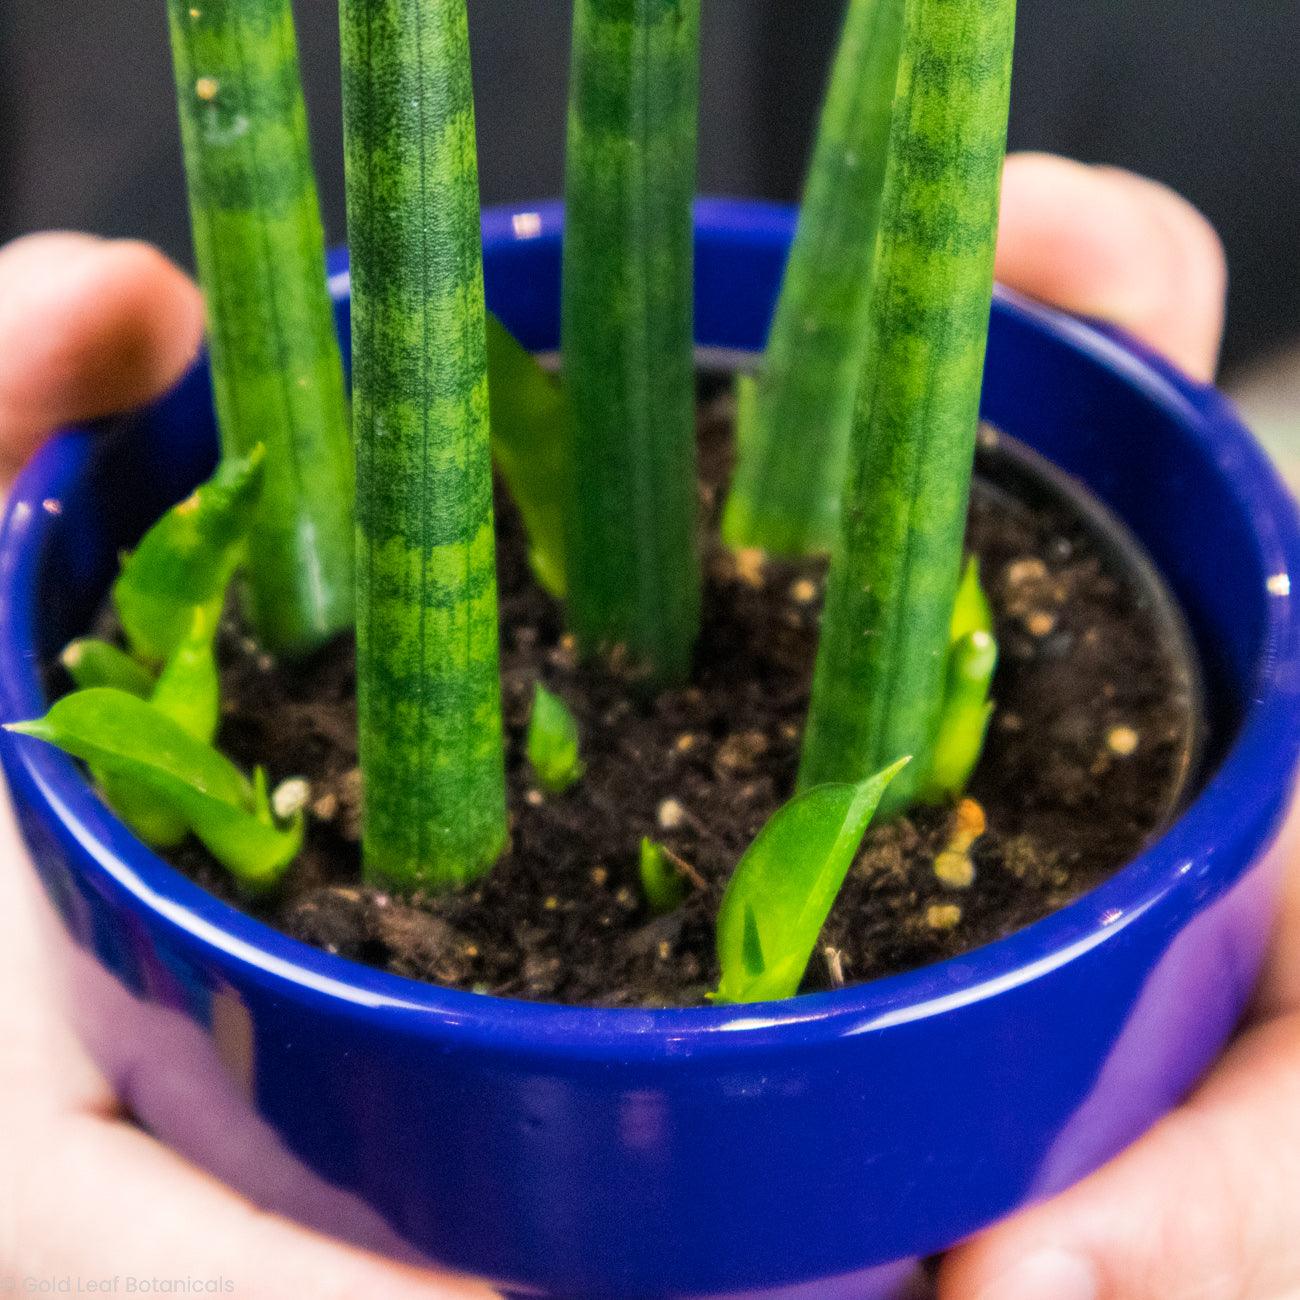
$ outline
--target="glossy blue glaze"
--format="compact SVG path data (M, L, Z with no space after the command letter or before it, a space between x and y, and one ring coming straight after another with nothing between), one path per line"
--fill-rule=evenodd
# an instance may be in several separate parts
M1261 962L1280 869L1278 837L1300 747L1300 618L1290 590L1300 565L1300 536L1290 499L1226 402L1123 340L1001 293L995 306L984 413L1088 481L1144 541L1183 602L1210 670L1217 716L1231 738L1201 796L1170 831L1107 885L1027 930L963 958L847 991L765 1006L652 1012L586 1010L489 999L410 983L301 946L208 896L139 844L96 800L70 761L45 746L4 736L0 750L57 924L50 927L50 957L66 978L79 1031L128 1104L155 1133L266 1205L395 1254L439 1260L532 1293L562 1296L689 1296L799 1287L811 1297L883 1295L915 1257L943 1248L1020 1205L1065 1187L1130 1142L1195 1083L1237 1023ZM206 377L196 371L173 396L104 437L73 431L44 448L17 485L0 540L0 713L15 720L43 710L39 660L85 626L123 546L209 469L215 450ZM787 210L709 200L699 205L699 342L754 350L764 337L793 223ZM553 348L557 335L560 215L550 208L485 216L489 302L529 345Z

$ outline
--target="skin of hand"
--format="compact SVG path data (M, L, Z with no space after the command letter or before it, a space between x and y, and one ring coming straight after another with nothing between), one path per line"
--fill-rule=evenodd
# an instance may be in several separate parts
M490 1295L479 1285L389 1264L261 1212L135 1128L64 1024L33 927L35 881L8 810L0 819L0 1172L0 1283L45 1277L224 1277L249 1300L383 1296L390 1300ZM1300 1108L1293 1102L1300 1085L1300 868L1253 1027L1191 1100L1124 1155L1077 1188L965 1245L945 1262L940 1280L941 1300L1192 1300L1266 1299L1300 1290ZM0 463L12 470L55 426L132 406L167 387L195 356L203 322L198 292L179 270L145 246L45 234L0 249ZM1222 328L1225 275L1222 250L1206 221L1169 190L1126 173L1025 154L1008 160L998 262L999 278L1026 294L1120 324L1205 380L1214 372Z

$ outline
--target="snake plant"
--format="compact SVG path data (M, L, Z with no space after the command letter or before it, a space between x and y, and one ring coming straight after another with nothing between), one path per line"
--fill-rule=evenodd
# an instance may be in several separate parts
M359 740L365 803L363 858L367 879L398 889L446 889L488 871L505 845L506 830L485 315L475 135L465 0L342 0L342 19L348 216L351 250L358 549L357 616Z
M838 542L833 556L800 775L803 789L830 781L856 781L906 753L915 759L887 789L882 814L905 807L927 786L943 707L953 613L959 582L990 308L1001 171L1005 148L1015 9L1014 0L907 0L904 38L882 213L872 310L864 351L869 362L857 395Z
M290 0L167 0L197 263L207 302L215 399L224 450L231 457L248 455L258 443L266 447L266 464L248 569L252 621L269 650L290 655L306 653L351 625L353 613L353 469L343 371L326 283L323 233L311 157Z
M700 0L575 0L568 136L562 325L564 368L573 406L573 470L566 563L570 621L587 650L620 647L661 683L687 676L700 619L700 576L697 552L693 334L693 197L696 174Z
M880 207L892 120L904 0L850 0L826 99L795 238L761 370L751 394L739 405L738 462L722 523L726 542L789 557L829 551L836 535L854 401L863 364L863 341L869 316Z

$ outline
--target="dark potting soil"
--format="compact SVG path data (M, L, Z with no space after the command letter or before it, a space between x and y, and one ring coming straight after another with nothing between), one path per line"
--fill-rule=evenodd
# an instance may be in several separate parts
M816 642L825 565L776 563L709 544L703 633L691 686L645 698L613 666L579 663L556 606L531 579L518 518L499 493L502 666L511 820L511 847L485 882L450 897L399 899L361 883L353 647L341 642L305 666L278 668L232 625L222 631L224 715L219 744L242 766L267 765L273 781L301 775L311 787L307 846L279 895L254 909L272 925L322 948L402 975L502 996L612 1006L698 1004L717 981L713 922L728 876L756 833L793 790ZM806 977L807 990L863 981L955 956L1035 921L1097 884L1132 856L1158 827L1187 726L1187 707L1150 616L1108 570L1087 534L1070 518L976 502L969 532L996 615L1002 658L994 689L999 708L969 798L958 810L927 809L870 831ZM532 779L522 745L536 681L563 696L579 723L586 776L564 796L543 795ZM645 906L638 883L639 845L647 834L675 854L690 892L678 911L658 917ZM731 410L725 397L700 408L705 520L715 521L728 468ZM228 877L193 841L173 856L202 885L238 903Z

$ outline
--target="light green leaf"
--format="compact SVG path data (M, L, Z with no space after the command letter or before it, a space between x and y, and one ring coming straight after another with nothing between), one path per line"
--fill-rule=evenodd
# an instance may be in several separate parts
M119 689L143 699L150 699L156 684L149 671L114 644L95 639L82 639L71 642L60 655L61 663L79 688L109 687ZM131 783L118 780L91 764L92 776L118 814L142 840L156 848L174 848L183 841L189 830L184 818L161 804L156 794Z
M984 632L992 635L994 627L991 606L981 583L978 558L972 555L967 560L957 594L950 633L950 640L954 645L973 632Z
M643 893L649 906L657 913L665 914L673 911L680 906L686 895L686 885L680 873L670 859L662 846L648 838L643 838L641 842L639 866L639 874Z
M150 697L154 688L154 679L150 672L119 647L108 642L92 638L73 640L60 654L60 662L78 688L85 689L96 687L112 687L146 699Z
M125 692L107 687L76 692L57 701L43 719L9 725L9 730L48 742L83 760L118 788L130 788L133 797L155 797L160 808L174 812L249 891L261 891L276 884L300 849L304 829L301 815L282 828L255 797L254 787L229 760L152 705Z
M153 664L165 662L190 630L195 606L209 608L214 619L219 615L228 584L245 555L247 539L261 485L264 450L259 446L246 458L224 461L213 478L168 512L148 532L133 553L125 558L112 596L134 655Z
M955 643L950 652L943 707L930 772L921 797L927 802L940 803L956 798L965 788L981 754L994 708L990 693L998 658L998 645L988 631L976 630L968 633Z
M563 793L581 778L585 770L579 751L579 736L576 722L564 701L537 682L526 742L527 757L542 787L553 795Z
M909 760L903 759L860 784L832 784L813 788L788 803L774 815L743 856L729 884L720 909L717 926L717 947L722 976L715 1002L741 1003L788 998L796 994L819 936L886 787Z
M218 616L210 605L194 606L190 627L169 658L152 693L151 700L155 707L200 740L211 741L216 734L220 710L220 687L214 647Z
M540 584L557 599L565 596L564 511L568 496L569 452L571 417L567 395L559 378L548 373L490 312L487 321L490 416L493 457L519 510L528 536L530 561Z

